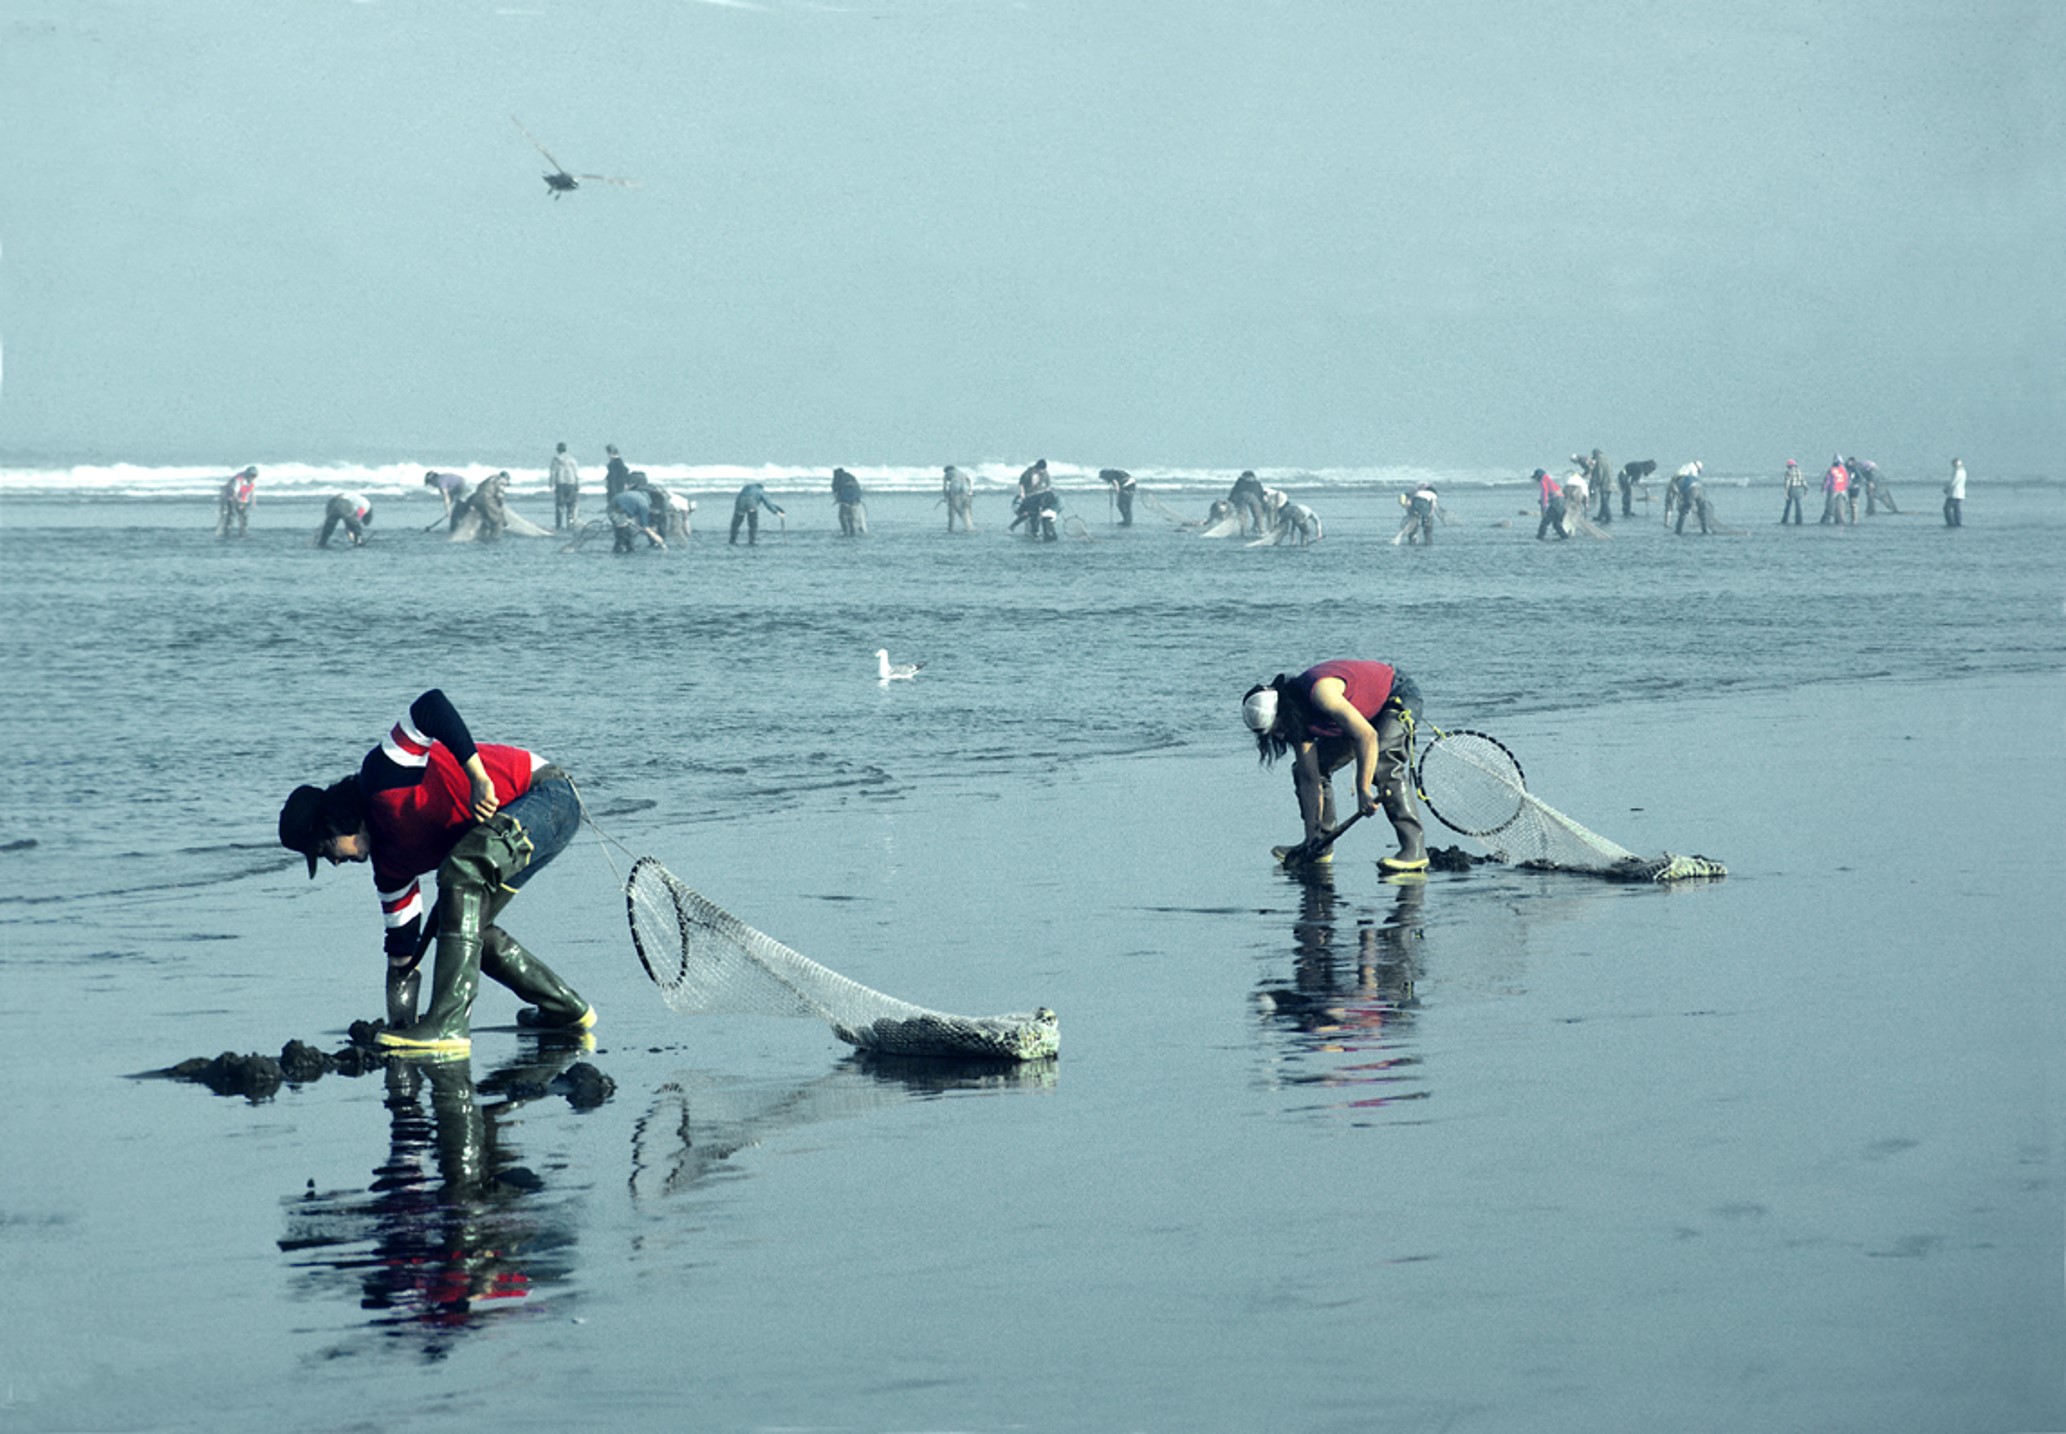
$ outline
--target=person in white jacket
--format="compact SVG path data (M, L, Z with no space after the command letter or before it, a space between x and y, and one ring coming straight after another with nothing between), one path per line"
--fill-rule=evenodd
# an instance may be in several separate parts
M1961 458L1954 458L1952 462L1952 472L1944 487L1945 498L1943 506L1944 520L1947 527L1962 527L1962 510L1966 486L1966 471Z
M552 458L549 477L554 496L555 528L573 528L578 526L578 510L580 491L580 476L578 464L568 451L566 442L559 442Z

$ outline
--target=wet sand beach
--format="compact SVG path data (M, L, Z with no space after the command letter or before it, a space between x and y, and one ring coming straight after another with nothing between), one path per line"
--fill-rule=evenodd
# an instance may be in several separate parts
M606 1104L583 1112L544 1082L563 1065L513 1028L508 993L484 992L468 1076L325 1077L259 1104L127 1075L186 1055L340 1037L373 1000L358 881L273 878L123 897L95 916L17 914L8 937L6 1172L0 1180L0 1421L12 1428L526 1427L1259 1429L2011 1429L2059 1425L2061 978L2059 677L1851 683L1590 709L1582 742L1564 713L1504 725L1543 796L1624 845L1722 857L1728 880L1667 891L1490 867L1398 885L1377 878L1382 832L1355 833L1323 877L1292 879L1266 857L1293 824L1288 785L1240 744L1056 763L1038 782L980 772L883 796L771 806L745 838L661 804L601 817L604 828L807 955L899 996L974 1014L1049 1003L1062 1014L1062 1057L1030 1071L868 1066L813 1022L673 1016L646 984L621 928L620 853L583 839L511 912L510 926L580 983L604 1013L592 1062L616 1084Z

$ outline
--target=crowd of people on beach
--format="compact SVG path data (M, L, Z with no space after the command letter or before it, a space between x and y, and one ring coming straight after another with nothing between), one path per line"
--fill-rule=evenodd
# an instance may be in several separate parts
M512 475L503 469L471 485L460 473L431 470L422 479L443 503L443 515L424 530L444 526L455 541L496 542L513 531L529 537L572 532L574 547L607 528L618 553L669 546L690 536L696 503L628 465L615 444L606 445L603 517L582 523L582 471L562 441L549 460L548 479L554 502L553 528L547 530L511 512L506 498ZM1305 545L1322 540L1325 527L1317 511L1245 469L1200 521L1173 512L1124 469L1104 468L1099 472L1121 527L1133 527L1136 500L1143 496L1169 520L1203 538L1241 537L1256 545ZM1539 517L1535 537L1543 541L1609 537L1618 498L1621 519L1634 518L1636 501L1650 502L1647 480L1659 470L1655 460L1634 461L1614 469L1597 446L1587 454L1573 453L1561 478L1538 466L1532 475ZM1845 527L1857 524L1862 496L1865 516L1902 512L1875 462L1837 452L1822 475L1820 525ZM1013 493L1010 531L1041 542L1056 542L1064 532L1090 537L1080 517L1067 515L1044 458L1023 469ZM1721 523L1704 481L1705 463L1693 459L1674 470L1663 491L1664 523L1681 536L1691 518L1699 535L1743 532ZM1420 482L1396 495L1404 516L1391 544L1432 545L1438 523L1451 522L1433 482ZM374 505L361 493L346 490L329 497L314 543L327 548L340 527L352 547L366 543ZM246 537L260 470L249 465L223 481L218 491L216 536ZM757 545L762 511L786 524L786 513L759 482L748 482L735 495L728 541L736 546L743 527L749 546ZM855 474L839 466L832 472L831 491L841 537L858 539L868 533L865 495ZM941 499L949 532L973 532L973 483L966 471L951 463L942 470ZM1801 525L1810 479L1796 460L1788 459L1782 476L1780 525ZM1956 457L1942 493L1944 526L1962 527L1967 470Z

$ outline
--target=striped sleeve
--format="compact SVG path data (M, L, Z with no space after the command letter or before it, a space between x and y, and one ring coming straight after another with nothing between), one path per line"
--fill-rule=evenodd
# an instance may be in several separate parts
M417 698L402 718L395 723L381 743L381 752L398 767L420 772L427 764L432 742L441 743L463 763L475 754L477 747L466 724L440 689L430 689Z
M419 958L419 932L424 908L420 881L412 877L394 889L376 888L381 907L384 929L384 946L390 965L413 967Z

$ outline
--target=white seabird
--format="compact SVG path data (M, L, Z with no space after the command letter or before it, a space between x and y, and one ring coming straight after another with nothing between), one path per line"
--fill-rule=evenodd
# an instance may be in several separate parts
M876 654L878 661L878 681L885 684L893 680L912 680L925 664L921 663L891 663L886 649L877 649Z

